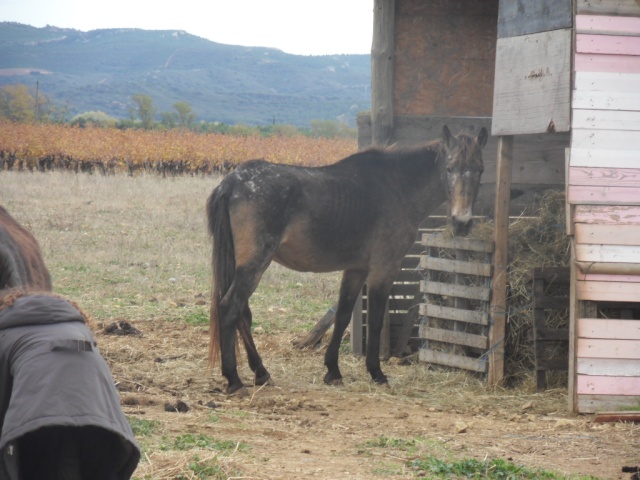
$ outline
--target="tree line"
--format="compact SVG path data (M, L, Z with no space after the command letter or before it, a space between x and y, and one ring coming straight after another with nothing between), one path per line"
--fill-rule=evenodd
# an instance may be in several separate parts
M189 103L179 101L173 104L173 110L168 112L158 112L151 97L144 94L133 94L128 110L129 118L118 119L99 111L90 111L81 113L69 118L69 113L65 107L58 106L51 98L40 91L38 85L34 88L23 84L5 85L0 90L0 118L20 123L50 123L67 124L81 128L88 127L127 129L158 130L181 129L204 133L215 133L245 136L254 135L267 136L274 135L286 137L301 135L319 138L357 138L357 130L337 120L312 120L307 129L285 124L277 124L254 126L242 124L231 125L220 122L198 121Z

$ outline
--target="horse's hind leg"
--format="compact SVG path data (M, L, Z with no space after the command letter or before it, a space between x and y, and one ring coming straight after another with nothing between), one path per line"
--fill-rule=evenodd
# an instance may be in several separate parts
M263 385L270 381L270 375L263 364L252 337L251 331L252 315L248 303L244 306L242 317L238 325L238 329L242 338L247 353L249 366L255 375L255 385Z
M363 271L344 271L340 291L340 296L336 313L336 317L332 336L325 355L325 365L328 370L324 378L324 383L329 384L338 385L342 383L342 376L339 369L338 363L339 349L344 332L350 321L353 309L361 289L366 278L367 272Z

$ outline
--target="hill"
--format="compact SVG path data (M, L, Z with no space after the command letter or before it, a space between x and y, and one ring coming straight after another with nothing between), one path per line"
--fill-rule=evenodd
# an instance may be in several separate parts
M342 118L353 126L357 112L370 109L370 55L342 55L308 56L293 55L271 48L226 45L210 41L183 31L129 29L104 29L85 32L49 26L38 28L13 22L0 22L0 85L23 83L33 87L38 84L40 91L68 109L70 114L99 110L117 118L128 118L133 94L150 95L159 113L172 111L175 102L188 102L198 120L265 125L273 122L307 127L310 121Z

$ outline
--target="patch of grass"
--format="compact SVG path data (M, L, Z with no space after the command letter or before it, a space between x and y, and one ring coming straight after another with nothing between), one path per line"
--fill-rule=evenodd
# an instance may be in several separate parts
M128 416L127 415L127 419L136 437L145 437L153 435L158 430L161 425L161 422L154 420L147 420L136 417Z
M184 320L188 323L194 325L209 325L209 313L203 310L198 310L196 311L189 312L184 316Z
M183 451L197 449L213 450L225 453L230 453L236 451L245 451L249 449L249 445L242 442L237 442L229 440L219 440L204 434L185 434L174 438L172 442L164 438L161 447L162 450L174 450Z
M438 478L449 479L460 479L458 478L497 480L541 480L545 479L556 480L565 479L565 476L545 470L528 468L500 459L487 460L467 459L448 461L432 456L428 456L409 461L407 466L418 471L418 478L425 478L434 479Z
M229 478L228 473L221 465L217 458L207 461L202 461L198 456L194 456L188 464L188 469L193 473L188 475L182 474L175 477L178 480L190 480L194 478L199 479L204 479L225 480Z

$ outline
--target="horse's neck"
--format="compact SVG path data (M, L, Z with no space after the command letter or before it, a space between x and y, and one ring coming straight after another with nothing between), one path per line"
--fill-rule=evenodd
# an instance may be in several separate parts
M417 172L414 178L410 178L403 187L402 193L405 198L405 202L409 210L409 214L414 224L418 226L435 210L447 200L445 186L442 182L443 176L440 167L436 162L436 166L428 171L418 175Z

